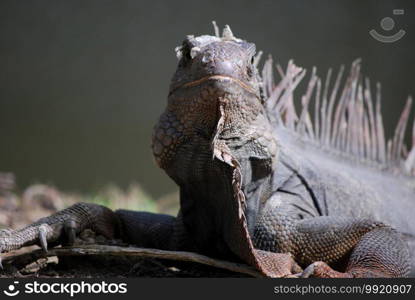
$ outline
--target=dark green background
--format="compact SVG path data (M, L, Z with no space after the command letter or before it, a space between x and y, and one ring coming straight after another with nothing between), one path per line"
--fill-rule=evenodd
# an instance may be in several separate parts
M38 181L52 183L65 190L87 191L109 183L114 183L124 186L134 181L138 182L155 197L174 189L174 185L153 162L149 144L153 125L164 108L169 81L177 63L173 50L187 34L213 34L211 20L216 20L220 26L229 24L237 36L256 43L258 48L273 54L275 59L285 65L290 58L294 58L296 63L309 69L315 64L323 77L330 66L348 65L357 57L363 58L363 72L373 80L383 82L383 104L386 126L390 134L408 94L415 94L414 80L415 76L415 1L328 1L306 0L262 1L152 1L147 3L139 1L71 0L29 1L1 0L0 5L0 171L15 172L20 187ZM383 44L369 37L368 31L373 28L384 34L378 22L385 16L393 17L396 23L393 33L402 27L407 33L403 39L393 44ZM392 16L394 8L405 9L405 16Z

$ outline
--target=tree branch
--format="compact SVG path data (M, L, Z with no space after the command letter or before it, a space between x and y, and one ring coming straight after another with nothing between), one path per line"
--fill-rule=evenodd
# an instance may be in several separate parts
M86 256L90 255L117 256L145 257L181 261L193 262L218 268L228 270L233 272L246 274L255 277L264 277L262 274L253 268L244 264L230 262L211 258L197 253L180 251L170 251L147 248L127 247L103 245L92 245L80 245L72 247L50 248L47 253L40 249L26 253L14 255L12 254L3 258L3 265L12 265L18 268L23 267L41 258L56 256Z

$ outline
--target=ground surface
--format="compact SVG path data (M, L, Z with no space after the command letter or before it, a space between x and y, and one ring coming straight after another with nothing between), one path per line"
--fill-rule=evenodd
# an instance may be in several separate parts
M158 259L122 257L106 257L89 255L82 257L55 257L40 259L36 262L18 270L11 266L5 266L5 269L0 273L0 277L59 277L63 278L82 277L92 277L96 278L113 277L118 277L122 278L127 277L247 277L247 275L232 272L225 270L203 265L196 263L184 262Z

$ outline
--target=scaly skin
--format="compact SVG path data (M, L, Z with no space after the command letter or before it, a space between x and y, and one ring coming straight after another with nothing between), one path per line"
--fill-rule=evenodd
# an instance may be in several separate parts
M202 36L196 38L189 35L178 50L179 64L171 83L167 107L155 128L152 147L156 162L180 187L180 212L178 217L120 210L113 212L93 204L78 204L16 232L4 232L0 237L0 251L8 251L39 242L46 250L46 244L70 243L82 229L91 228L108 237L120 237L127 242L146 247L195 251L216 257L246 262L270 277L294 276L341 277L406 277L410 268L409 249L398 232L382 221L372 217L371 190L361 190L351 181L343 180L339 172L332 172L306 155L306 151L279 133L268 118L258 73L254 63L255 45L235 38L229 28L225 28L223 37ZM351 208L343 213L336 203L347 203L353 196L363 203L361 207ZM322 181L319 171L325 173L330 180ZM331 181L339 190L335 192L329 188ZM302 273L300 267L306 267Z

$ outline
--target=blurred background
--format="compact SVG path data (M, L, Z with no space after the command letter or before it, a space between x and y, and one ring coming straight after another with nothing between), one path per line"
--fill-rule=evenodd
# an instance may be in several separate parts
M0 4L0 165L2 193L11 193L21 200L29 188L37 187L26 202L30 204L40 192L45 197L61 197L67 203L81 199L105 203L117 197L123 200L116 205L126 207L130 200L140 199L139 208L174 212L177 199L177 187L153 162L150 146L152 129L165 105L169 82L177 64L174 49L189 34L213 34L212 19L221 27L228 23L236 35L252 42L284 66L293 57L297 65L310 69L317 65L319 75L324 78L329 66L337 70L342 63L347 66L358 57L363 58L363 73L382 85L384 118L387 133L391 135L408 94L415 95L415 5L414 1L346 0L205 1L195 0L153 1L149 2L120 0L60 0L24 1L2 0ZM368 34L372 28L385 35L391 35L403 29L407 34L395 43L381 43ZM389 16L395 21L394 28L388 31L381 28L380 21ZM404 15L393 15L393 9L404 9Z

